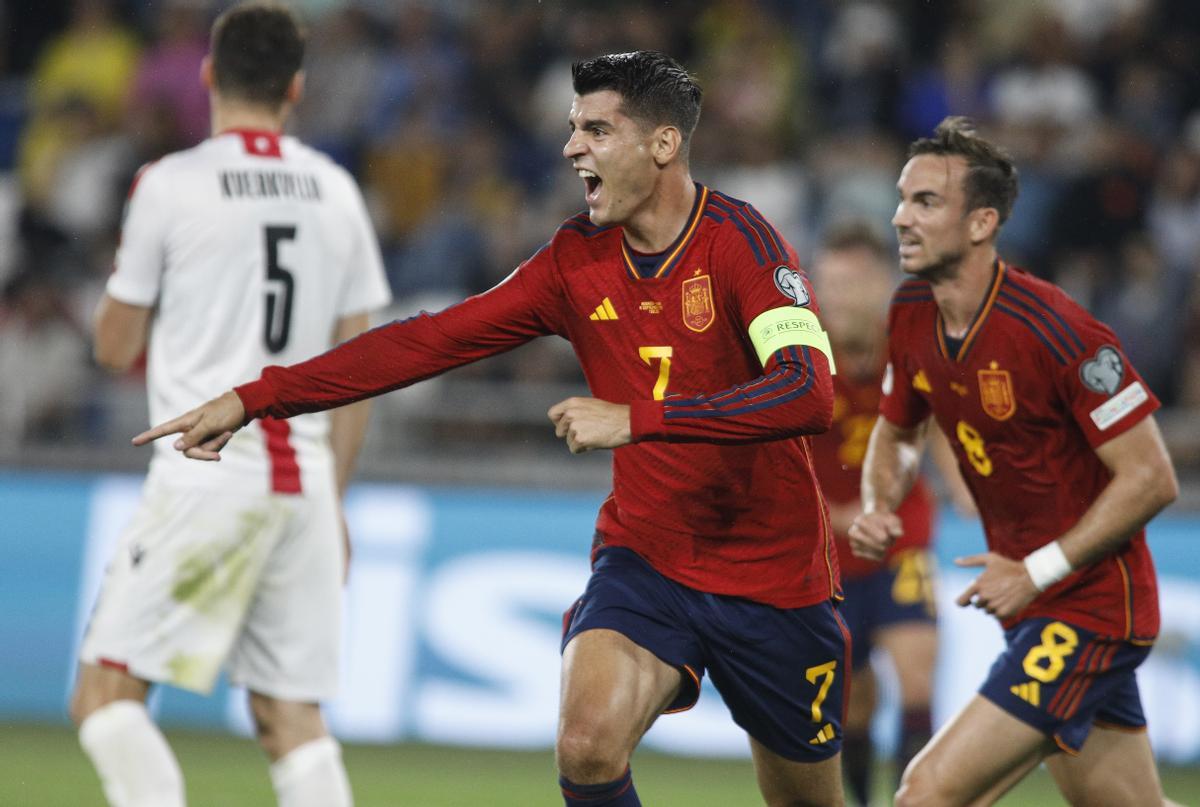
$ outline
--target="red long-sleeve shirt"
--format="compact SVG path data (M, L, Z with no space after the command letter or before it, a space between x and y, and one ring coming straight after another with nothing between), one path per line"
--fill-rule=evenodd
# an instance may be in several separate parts
M806 435L827 429L831 418L832 384L826 356L807 346L783 347L761 365L746 330L758 314L789 305L814 307L793 250L751 206L697 185L697 202L678 241L658 256L638 256L626 246L620 227L596 228L583 213L565 222L549 242L497 287L445 310L383 325L316 358L288 368L268 366L260 379L237 389L249 417L282 417L338 406L399 388L545 335L559 335L572 343L594 397L631 406L632 444L614 450L613 494L602 505L597 524L597 543L632 548L667 577L699 590L741 596L782 607L801 607L839 595L837 561Z

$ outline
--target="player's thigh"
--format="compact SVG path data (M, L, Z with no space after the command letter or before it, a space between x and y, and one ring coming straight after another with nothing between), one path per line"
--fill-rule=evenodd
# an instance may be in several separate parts
M932 697L933 677L937 659L938 645L936 625L930 621L910 621L891 624L877 630L874 637L875 643L886 651L896 672L900 687L902 707L928 706Z
M240 629L253 597L259 576L286 517L269 496L224 489L178 489L148 481L141 505L122 537L107 570L80 652L81 662L124 670L138 679L173 685L202 693L210 691Z
M287 520L259 575L253 601L229 660L230 680L252 691L284 701L319 702L336 696L342 605L343 555L340 515L336 491L331 481L326 487L309 486L302 495L276 495L277 504L286 510Z
M681 672L623 634L611 629L598 628L581 631L572 637L564 650L557 751L563 768L610 764L623 767L640 738L677 695L681 685Z
M839 807L844 804L840 754L812 762L800 762L788 759L776 754L751 737L750 742L758 786L767 807Z
M904 773L896 803L898 807L917 805L965 805L975 803L986 794L995 792L1002 783L1005 790L1019 778L1011 778L1014 772L1024 773L1053 747L1044 734L1013 716L980 695L975 695L969 703L937 732L930 742L913 760Z
M1064 796L1073 805L1085 805L1089 807L1122 807L1128 805L1157 805L1162 803L1163 794L1150 744L1145 731L1102 728L1096 725L1091 731L1078 755L1056 754L1046 760L1046 764Z

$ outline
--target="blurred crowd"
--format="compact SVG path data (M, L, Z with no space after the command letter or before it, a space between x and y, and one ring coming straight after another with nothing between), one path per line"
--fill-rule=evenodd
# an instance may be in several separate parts
M610 0L295 0L311 29L306 95L290 130L349 168L362 183L381 241L399 315L436 308L494 284L549 238L558 222L582 208L582 186L561 157L571 96L569 63L599 53L651 47L671 53L698 75L707 94L692 158L695 178L756 205L808 258L829 224L857 216L887 231L906 142L928 133L945 114L967 114L1015 155L1021 172L1020 198L1000 242L1006 259L1057 282L1116 330L1143 376L1170 410L1163 421L1180 466L1200 468L1200 108L1200 4L1192 0L806 0L714 0L705 3ZM106 380L90 364L87 334L89 313L110 269L125 195L137 166L208 136L208 105L197 75L218 0L47 0L0 6L0 449L123 441L144 415L139 378ZM529 442L556 390L581 383L569 350L555 339L450 375L460 408L427 391L385 406L374 449L496 439Z

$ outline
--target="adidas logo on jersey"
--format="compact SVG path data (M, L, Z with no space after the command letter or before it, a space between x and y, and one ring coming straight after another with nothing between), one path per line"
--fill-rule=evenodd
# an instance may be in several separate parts
M1038 707L1040 704L1040 684L1035 681L1031 681L1010 687L1010 692L1033 706Z
M619 317L609 298L605 297L600 305L596 307L595 311L589 315L589 320L600 321L617 320Z

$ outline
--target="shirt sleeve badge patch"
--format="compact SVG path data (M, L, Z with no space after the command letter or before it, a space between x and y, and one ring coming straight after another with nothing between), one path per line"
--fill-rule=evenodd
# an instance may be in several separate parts
M1016 411L1016 402L1010 372L999 369L997 362L991 362L989 369L977 371L981 406L986 414L996 420L1008 420Z
M804 306L809 304L810 296L799 272L786 265L779 265L774 271L774 281L779 291L786 297L792 300L794 306Z
M1115 393L1120 387L1124 372L1123 361L1120 354L1113 346L1103 345L1097 351L1094 357L1080 364L1080 377L1085 387L1097 393L1111 395Z
M684 280L682 284L682 314L684 324L691 330L695 332L703 332L711 325L715 318L715 311L710 275L702 275Z

